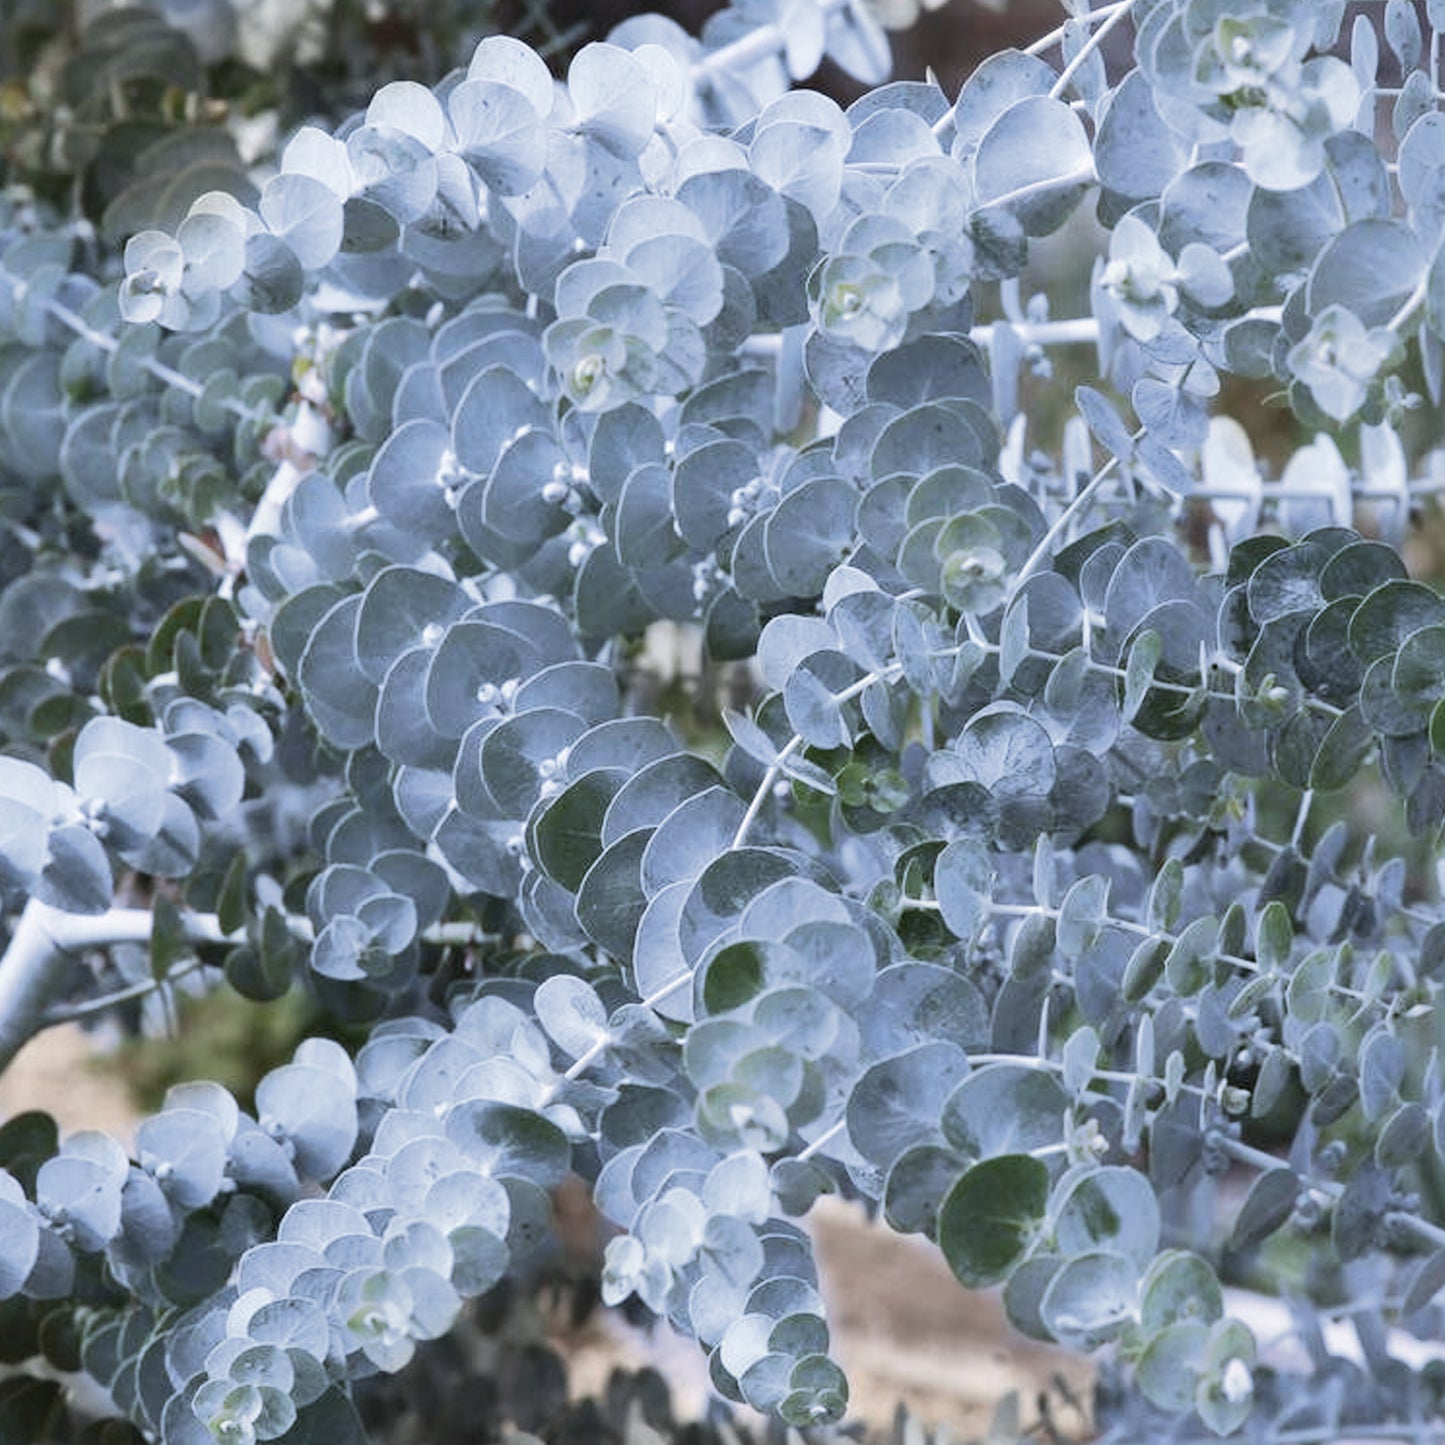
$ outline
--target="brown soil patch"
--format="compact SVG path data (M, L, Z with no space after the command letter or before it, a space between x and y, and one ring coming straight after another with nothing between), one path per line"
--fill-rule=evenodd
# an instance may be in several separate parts
M109 1076L105 1056L97 1052L93 1039L77 1023L55 1026L30 1039L0 1077L0 1120L26 1110L41 1109L55 1117L62 1136L79 1129L97 1129L109 1133L129 1149L133 1147L134 1132L138 1117L119 1081Z
M1018 1391L1022 1424L1038 1419L1037 1399L1060 1376L1077 1399L1089 1399L1093 1372L1088 1361L1060 1349L1028 1340L1009 1325L997 1291L966 1291L953 1277L935 1246L919 1236L899 1236L882 1225L870 1223L860 1207L823 1200L810 1217L836 1355L850 1376L853 1410L874 1425L888 1422L900 1400L924 1423L946 1426L968 1438L984 1435L997 1406L1011 1392ZM1055 1414L1064 1429L1077 1433L1085 1422L1066 1409Z

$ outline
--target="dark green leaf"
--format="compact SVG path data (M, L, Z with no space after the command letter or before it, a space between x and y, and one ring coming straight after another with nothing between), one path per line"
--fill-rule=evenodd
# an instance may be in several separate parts
M1047 1205L1049 1174L1043 1162L1023 1154L1006 1154L974 1164L950 1189L939 1208L936 1238L953 1273L969 1288L984 1287L1005 1280L1030 1249Z

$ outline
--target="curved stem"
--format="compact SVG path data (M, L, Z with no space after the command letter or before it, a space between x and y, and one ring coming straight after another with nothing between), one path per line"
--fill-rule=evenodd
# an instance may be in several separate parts
M1058 346L1098 344L1100 327L1097 318L1090 316L1039 322L987 322L976 325L969 332L970 339L982 348L991 345L996 325L1009 326L1023 345ZM781 349L784 337L778 331L750 335L738 348L742 354L756 356L776 356Z
M1136 0L1123 0L1093 33L1061 73L1049 93L1052 98L1059 99L1069 82L1089 57L1100 45L1109 32L1127 16Z
M1230 1158L1263 1172L1288 1166L1288 1161L1218 1132L1214 1139ZM1435 1248L1445 1247L1445 1228L1412 1212L1392 1208L1385 1216L1388 1220L1411 1233L1419 1239ZM1340 1180L1322 1179L1300 1179L1301 1185L1336 1201L1345 1194L1345 1185Z
M1074 171L1017 187L998 196L992 196L976 208L979 212L1014 204L1034 196L1072 186L1086 186L1098 179L1092 161Z
M782 773L782 764L805 741L800 734L794 734L766 770L733 837L731 847L735 849L741 847L761 810L768 794Z
M611 1034L600 1035L567 1069L562 1077L567 1080L574 1080L582 1075L589 1066L604 1053L612 1040ZM691 983L696 970L689 968L639 1001L642 1007L651 1008L683 987Z
M1084 511L1098 490L1111 474L1118 463L1118 457L1112 457L1079 492L1049 528L1014 578L1004 605L1014 597L1023 583L1049 555L1054 543L1072 521Z
M119 348L119 343L112 337L91 327L83 318L61 302L52 299L46 304L50 314L74 331L78 337L113 355ZM160 381L196 399L201 398L205 391L199 383L148 355L139 362L142 368ZM233 397L226 397L221 403L224 409L239 418L246 419L252 415L251 411Z
M1039 55L1061 43L1066 33L1066 26L1059 26L1025 47L1024 54ZM1135 0L1113 0L1113 3L1102 5L1080 18L1090 23L1106 20L1117 11L1129 8Z
M690 68L693 79L704 81L721 72L741 68L783 49L787 42L786 29L778 23L761 26L705 55ZM825 15L844 6L845 0L821 0L820 8Z
M846 1130L846 1118L840 1118L819 1136L796 1155L797 1160L804 1161L818 1153L835 1138Z
M140 999L208 966L205 962L197 958L175 968L163 978L147 978L113 992L73 1005L49 1008L38 1021L40 1030L94 1016L126 1002Z
M153 926L153 914L145 909L113 909L98 915L69 914L31 898L22 911L0 964L0 1071L4 1070L27 1041L48 1026L91 1013L141 995L170 980L152 980L67 1010L56 1011L57 993L63 983L65 956L90 948L149 941ZM213 914L183 914L180 919L187 939L193 943L221 943L240 940L245 934L225 935Z
M1426 299L1429 287L1429 273L1427 272L1396 312L1385 324L1386 329L1397 332L1410 320Z
M22 1046L39 1030L39 1022L60 986L65 946L55 935L57 922L68 917L32 898L28 901L15 926L8 948L0 962L0 1071L7 1067Z
M742 846L751 827L760 812L768 793L784 771L783 764L805 741L802 735L795 733L783 747L768 767L730 844L735 849ZM832 698L835 703L842 704L859 695L876 682L893 680L902 674L902 664L894 663L882 669L870 672L846 687Z

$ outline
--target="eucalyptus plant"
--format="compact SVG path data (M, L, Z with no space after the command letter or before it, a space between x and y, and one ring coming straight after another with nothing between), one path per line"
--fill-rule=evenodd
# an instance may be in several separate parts
M551 1189L576 1174L609 1222L602 1299L639 1302L700 1344L719 1394L816 1433L848 1410L803 1218L830 1192L934 1241L964 1288L998 1286L1016 1329L1108 1360L1096 1407L1102 1439L1437 1439L1445 1372L1408 1348L1442 1334L1445 1110L1436 1004L1445 967L1440 886L1349 820L1349 789L1378 777L1413 833L1435 841L1445 820L1445 596L1406 570L1406 533L1432 512L1445 455L1429 446L1445 375L1445 125L1439 110L1445 5L1285 0L1072 0L1057 31L985 61L952 98L931 79L888 84L888 41L864 0L739 0L692 37L660 15L631 19L555 73L527 43L493 34L438 83L387 82L356 116L297 129L271 166L191 171L191 195L133 180L111 245L81 217L12 187L0 219L0 891L0 1065L43 1027L219 976L253 999L301 987L366 1042L309 1038L242 1103L217 1084L181 1084L125 1147L27 1114L0 1129L0 1292L7 1326L100 1385L135 1436L172 1445L363 1440L352 1383L401 1368L549 1238ZM639 650L657 627L696 629L712 660L747 664L756 691L719 739L690 742L644 703ZM1223 1286L1284 1277L1307 1366L1282 1363L1228 1310ZM1030 259L1062 227L1093 251L1087 315L1053 316ZM1300 446L1269 476L1230 401L1268 389L1290 412ZM847 109L800 85L826 56L875 89ZM51 1397L23 1373L0 1390L6 1421L43 1419ZM1357 1357L1326 1342L1329 1318L1353 1322Z

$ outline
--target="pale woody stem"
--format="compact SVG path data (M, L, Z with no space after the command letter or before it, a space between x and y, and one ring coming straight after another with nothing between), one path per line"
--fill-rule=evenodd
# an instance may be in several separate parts
M1072 78L1115 26L1125 19L1136 0L1123 0L1093 33L1062 72L1050 92L1050 96L1057 99L1061 96Z
M193 963L179 966L163 980L148 980L68 1008L57 1007L57 991L64 981L63 956L124 943L149 943L155 920L150 910L117 908L95 915L70 914L30 898L15 923L9 945L0 961L0 1073L33 1035L54 1024L92 1014L167 985L199 966ZM226 945L245 942L245 932L225 933L215 915L185 912L178 916L186 938L192 944ZM439 924L421 933L422 940L435 945L462 945L479 937L470 924ZM309 919L295 914L286 918L287 929L301 942L310 942L315 934Z

